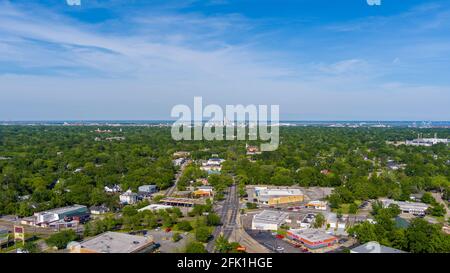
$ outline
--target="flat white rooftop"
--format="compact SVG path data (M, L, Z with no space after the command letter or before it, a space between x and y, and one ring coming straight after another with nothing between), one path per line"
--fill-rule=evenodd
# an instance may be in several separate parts
M46 214L48 213L61 214L75 210L79 209L83 209L83 208L87 209L87 207L83 205L71 205L73 206L68 206L59 208L51 209L52 210L43 211L35 213L35 215L38 214Z
M258 195L261 196L298 196L303 195L303 192L299 189L265 189L258 191Z
M379 200L383 203L383 206L387 207L391 204L397 204L400 208L401 209L416 209L425 210L430 206L426 204L419 202L413 202L397 201L390 199L383 199Z
M265 210L260 213L255 215L253 219L253 221L258 223L277 224L282 224L289 216L289 214L285 212L277 211Z
M312 205L317 206L326 206L327 204L327 202L326 201L314 200L315 201L311 201L306 204L307 205L314 206Z
M327 240L332 240L337 238L324 232L316 229L305 229L307 230L299 229L292 229L288 231L290 232L290 233L306 240L313 243L323 242Z
M156 204L152 204L150 205L149 205L138 210L139 212L147 210L155 210L168 209L173 208L173 206L167 205Z
M106 232L95 237L91 239L81 242L81 248L83 248L98 252L99 253L130 253L138 251L148 246L152 243L148 238L141 236L131 235L123 233L113 232Z

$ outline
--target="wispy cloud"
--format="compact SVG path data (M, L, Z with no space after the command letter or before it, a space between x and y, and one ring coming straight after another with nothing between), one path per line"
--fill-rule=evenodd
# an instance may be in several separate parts
M388 115L394 118L397 112L391 104L396 104L403 109L411 109L401 105L406 101L413 105L417 105L421 91L432 95L426 100L436 119L450 118L450 111L435 109L430 104L450 100L449 83L435 80L442 76L436 71L432 79L425 79L432 68L449 66L445 64L428 63L448 55L450 40L442 37L440 32L446 29L447 7L424 6L393 16L373 16L353 21L308 28L307 24L290 28L288 19L267 29L268 22L276 22L275 18L255 19L239 13L205 14L198 12L182 12L177 7L128 11L119 13L114 19L93 23L83 21L37 4L29 8L3 1L0 5L0 74L2 98L11 105L0 109L0 119L8 118L10 113L14 113L12 106L35 102L35 107L29 107L28 112L16 113L16 119L39 115L35 118L49 118L62 111L42 110L50 105L66 109L62 118L159 118L167 117L171 106L178 103L189 103L194 95L202 95L212 103L276 103L281 105L282 114L312 119L314 115L332 119L333 112L337 118L375 118L379 112L373 107L367 107L370 111L358 108L360 104L370 100L383 104L384 95L390 94ZM413 14L423 16L428 13L433 13L427 29L432 29L435 35L423 36L416 34L422 30L405 27L410 21L418 25ZM301 40L298 47L290 46L293 40ZM402 98L408 92L419 97ZM28 102L21 102L20 98L30 98ZM296 23L302 18L292 18ZM50 100L38 100L36 96Z

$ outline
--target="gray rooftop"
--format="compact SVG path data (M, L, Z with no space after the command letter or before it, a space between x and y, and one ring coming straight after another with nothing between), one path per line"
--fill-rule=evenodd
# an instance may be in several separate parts
M110 232L106 232L95 237L82 242L80 247L95 251L99 253L130 253L137 252L147 247L153 243L147 237L125 234L127 233Z
M407 253L404 251L393 248L381 245L377 242L369 242L367 243L359 246L352 249L351 248L351 253Z
M336 239L337 238L320 230L316 229L301 229L303 230L297 229L292 229L288 231L295 235L314 243L323 241L328 240Z

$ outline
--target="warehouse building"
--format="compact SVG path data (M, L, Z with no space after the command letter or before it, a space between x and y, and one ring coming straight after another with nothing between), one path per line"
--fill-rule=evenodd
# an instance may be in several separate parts
M254 216L252 222L252 229L255 230L278 230L280 226L284 224L288 218L289 214L285 212L277 211L265 210L260 213L255 215Z
M147 237L132 235L124 233L114 232L106 232L90 239L84 241L80 243L73 243L67 246L71 253L147 253L151 252L155 249L155 245L151 237Z
M83 223L89 220L90 216L90 213L87 207L82 205L72 205L74 206L69 206L35 213L33 216L24 218L21 219L21 224L36 226L49 227L55 229L72 228L77 227L79 223Z
M397 201L390 199L382 199L380 200L385 208L390 206L392 204L398 205L402 213L407 213L415 215L425 215L426 210L428 209L429 205L419 202L411 202Z
M72 205L74 206L69 206L35 213L34 216L36 225L41 225L45 226L58 221L71 220L76 217L78 221L86 218L89 216L89 211L87 207L83 205Z
M297 202L301 202L304 200L304 196L303 192L299 189L282 188L278 188L274 189L261 187L255 187L255 198L259 204L276 205L292 203Z
M34 215L36 218L36 224L49 223L54 222L59 220L63 220L68 217L71 217L87 215L89 214L89 211L86 206L82 205L72 205L74 206L69 206L50 210L36 213Z
M292 229L287 232L287 237L293 240L298 241L302 243L307 247L311 249L316 249L331 246L337 243L338 239L337 238L322 231L315 229Z

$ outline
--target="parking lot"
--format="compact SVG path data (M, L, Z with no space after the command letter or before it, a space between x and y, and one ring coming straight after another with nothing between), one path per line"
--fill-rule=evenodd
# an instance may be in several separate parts
M272 234L273 233L269 231L247 230L246 231L247 233L259 243L274 253L304 253L304 252L301 248L297 248L293 245L282 239L278 238Z

